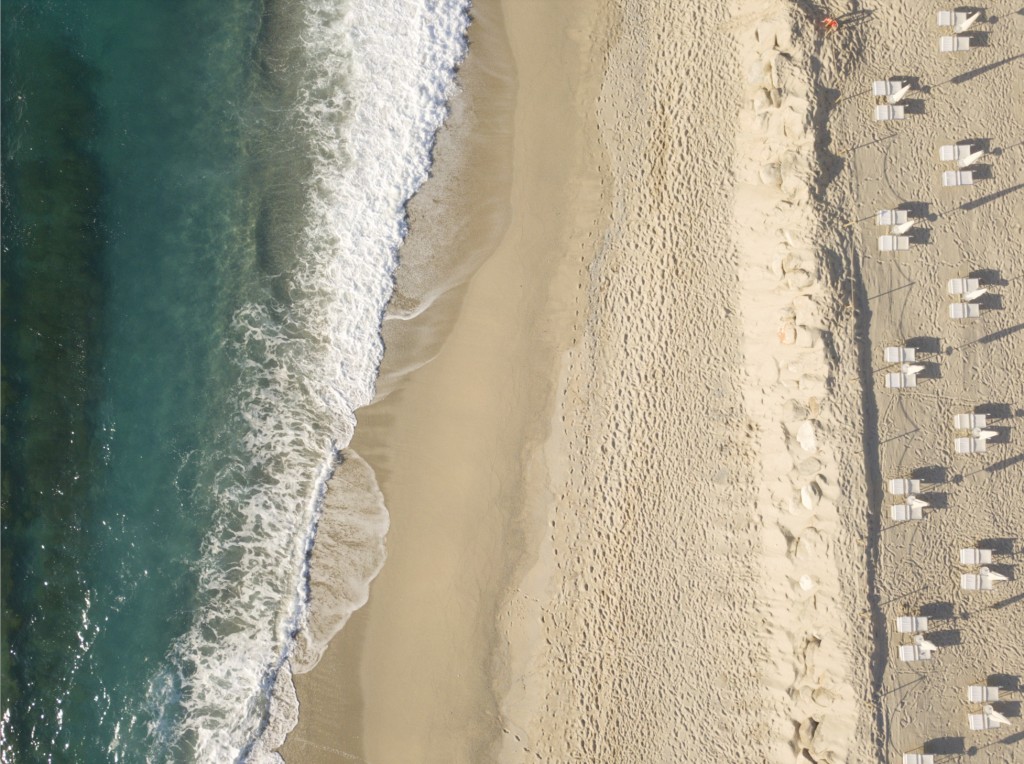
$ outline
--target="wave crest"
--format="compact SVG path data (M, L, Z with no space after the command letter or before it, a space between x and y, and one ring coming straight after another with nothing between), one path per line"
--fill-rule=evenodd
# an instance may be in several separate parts
M405 234L405 204L428 175L434 136L444 119L457 64L465 54L468 0L398 1L388 7L369 1L311 0L303 4L301 72L293 123L310 149L311 174L306 183L297 258L287 272L275 275L287 288L248 303L235 313L224 349L231 360L234 383L224 416L228 424L199 460L202 477L194 500L211 505L215 526L204 542L198 568L199 588L192 625L170 650L170 668L151 679L153 759L244 760L266 723L270 693L306 616L308 561L326 483L340 451L352 438L355 409L371 401L382 352L380 325L392 289L398 249ZM336 626L366 599L366 584L379 568L387 513L353 505L350 527L357 529L347 584L339 588ZM307 659L316 659L317 649L306 646Z

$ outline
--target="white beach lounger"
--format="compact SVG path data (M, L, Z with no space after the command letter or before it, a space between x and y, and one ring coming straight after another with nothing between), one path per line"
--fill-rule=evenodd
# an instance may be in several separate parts
M980 565L991 564L992 560L992 550L976 548L965 548L960 550L960 563L966 565Z
M923 519L923 509L921 506L908 504L903 504L891 505L890 510L890 517L893 521L902 522Z
M903 645L898 648L898 655L900 660L907 662L922 660L930 660L938 650L937 645L928 641L923 635L919 634L914 637L913 644L909 645Z
M898 633L909 633L924 632L928 630L928 618L921 616L899 616L896 620L896 628Z
M957 144L955 145L944 145L940 147L939 155L941 161L956 161L959 168L965 168L973 164L981 158L986 153L982 150L976 151L972 153L970 144Z
M898 91L903 87L903 83L898 80L874 80L872 86L872 92L875 97L886 97Z
M985 591L993 589L991 579L982 579L979 574L970 573L961 575L961 590L972 591Z
M952 187L974 185L973 172L968 170L949 170L942 173L942 185L945 187Z
M899 660L906 662L913 662L923 660L929 660L933 657L931 651L927 651L921 650L919 646L915 645L901 645L898 650L898 654Z
M875 106L875 121L903 120L905 117L905 109L903 105L881 104Z
M901 496L913 495L920 492L921 481L917 479L896 478L888 480L888 489L890 494Z
M908 236L883 235L879 237L879 251L883 252L896 251L905 251L909 250L910 242Z
M953 31L959 33L967 31L980 17L980 12L976 12L971 14L965 11L938 11L937 24L940 27L953 27Z
M990 729L995 729L999 727L999 723L984 714L968 714L968 722L970 731L982 731Z
M961 589L969 591L988 591L992 590L995 583L1009 580L1006 576L990 570L986 567L981 567L978 573L969 573L961 575Z
M969 302L958 302L949 304L949 318L957 320L971 318L976 318L980 317L980 307L978 304Z
M958 161L970 155L970 144L949 144L940 146L939 155L941 161Z
M916 374L911 374L902 372L894 372L886 373L884 381L885 387L889 389L916 388Z
M981 714L968 714L969 729L973 731L978 731L991 729L995 729L1004 724L1010 724L1010 721L1003 715L995 711L992 706L986 705Z
M878 80L873 82L872 89L874 97L885 97L889 104L896 104L910 91L910 85L904 85L902 81L896 80Z
M899 363L914 362L916 359L916 349L912 347L899 346L901 347L890 346L884 348L884 359L886 363Z
M955 36L944 36L940 37L940 52L960 52L970 50L970 37L957 35Z
M962 454L984 453L988 450L986 440L980 438L968 437L959 437L954 440L955 453Z
M967 687L967 700L971 703L984 703L998 701L1000 689L999 687L982 685L972 685Z
M908 753L904 753L902 756L902 764L934 764L934 754Z
M907 210L895 209L890 209L886 210L879 210L876 214L876 225L883 226L900 226L908 223L909 214Z
M987 414L965 413L962 414L955 414L953 418L953 425L955 429L972 430L987 427Z
M949 280L947 286L948 293L955 296L969 293L978 290L980 286L980 280L977 278L954 278Z

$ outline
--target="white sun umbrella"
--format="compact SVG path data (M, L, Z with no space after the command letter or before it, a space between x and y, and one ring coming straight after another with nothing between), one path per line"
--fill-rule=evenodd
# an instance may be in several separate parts
M957 164L961 168L965 168L970 166L979 160L986 153L982 150L980 150L958 160Z
M976 12L970 15L966 12L954 12L954 19L953 32L960 33L967 31L981 16L981 12Z
M928 640L921 634L917 634L914 638L914 644L919 647L922 651L933 652L938 652L938 646Z

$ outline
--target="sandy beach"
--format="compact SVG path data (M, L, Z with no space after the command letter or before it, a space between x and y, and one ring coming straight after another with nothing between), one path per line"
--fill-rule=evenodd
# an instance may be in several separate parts
M1019 429L1014 420L1024 412L1021 321L1020 243L1022 239L1021 184L1024 173L1024 79L1024 18L1010 5L992 5L968 31L974 49L940 54L938 38L953 31L937 27L932 7L912 9L920 22L898 29L906 10L881 8L857 30L865 43L854 70L858 82L833 85L839 91L829 120L830 150L848 160L828 195L850 210L851 246L858 254L866 421L869 489L874 516L871 522L876 640L874 656L879 732L885 742L881 760L898 761L903 752L934 754L936 761L1014 762L1024 759L1020 729L1020 679L1024 672L1022 586L1015 569L1024 522L1018 508L1024 487ZM913 86L906 99L906 119L897 125L872 121L873 98L865 93L872 79L902 78ZM954 454L955 413L988 413L990 429L998 433L982 454ZM906 208L914 220L908 252L879 253L876 210ZM884 374L899 369L883 362L884 346L915 347L923 370L916 390L885 389ZM944 188L940 174L956 165L939 159L941 145L966 143L986 153L971 168L977 181L970 187ZM984 548L993 551L992 569L1010 578L989 592L961 590L960 578L979 569L959 562L962 548ZM889 507L904 500L887 492L887 480L900 477L921 478L925 520L895 524ZM898 646L912 644L912 635L896 633L897 616L929 616L927 639L939 648L932 660L909 663L898 660ZM989 293L979 299L980 318L956 321L949 317L949 279L976 276ZM979 732L968 729L968 713L981 714L983 704L967 702L967 685L999 685L1002 695L993 706L1011 725Z
M410 230L384 332L386 351L375 403L359 412L348 468L368 470L367 523L389 523L386 558L368 596L319 660L294 665L299 721L280 751L286 762L718 762L896 762L912 750L1001 763L1024 758L1019 726L1024 593L1013 571L1022 528L1024 467L1014 420L1023 413L1020 254L1022 237L1024 17L1010 7L986 9L974 50L940 55L934 9L920 0L843 12L838 35L823 35L818 12L778 0L735 0L693 13L680 3L477 0L458 94L435 151L434 174L410 205ZM984 148L971 188L941 188L938 146L964 140ZM1007 691L997 709L1014 723L999 730L967 731L966 685L989 683ZM1010 578L991 592L962 592L958 549L987 546L997 552L992 568ZM930 615L937 653L929 662L900 663L897 615ZM904 205L916 220L908 252L878 253L875 211ZM988 289L980 318L957 322L947 317L947 280L977 275ZM925 520L893 524L885 482L894 477L922 478ZM996 433L984 454L954 455L952 415L986 412ZM912 390L885 389L882 347L912 345L925 366ZM871 81L892 77L912 83L905 121L875 123ZM336 501L352 485L343 466L329 490ZM314 556L313 610L329 596L318 585Z

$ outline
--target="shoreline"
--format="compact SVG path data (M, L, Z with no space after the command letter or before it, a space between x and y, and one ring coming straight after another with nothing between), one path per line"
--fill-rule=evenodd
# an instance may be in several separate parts
M351 448L372 464L391 515L387 562L372 586L371 602L355 616L366 634L344 628L314 671L294 676L301 707L307 697L336 709L360 709L355 723L331 725L319 714L299 713L299 723L280 751L286 760L475 760L502 736L497 703L501 671L455 682L459 661L490 666L498 646L496 611L516 568L532 555L538 520L525 511L524 476L517 466L544 437L554 384L547 373L555 354L565 349L579 296L566 282L578 283L581 260L569 253L562 201L573 196L591 229L601 181L587 181L596 191L580 193L578 181L594 172L582 155L588 142L575 119L551 133L550 115L566 102L567 82L549 74L565 55L564 41L544 40L538 29L560 38L563 30L597 23L579 8L553 9L543 4L475 3L470 31L470 54L459 73L461 91L452 102L452 117L439 135L432 178L410 203L410 234L403 248L395 295L384 323L386 351L374 404L357 412L358 424ZM339 660L371 680L325 699ZM513 95L524 79L547 102L524 115ZM530 47L530 58L513 61L505 36L507 24L522 26L515 44ZM431 654L429 663L407 654L405 628L422 636L416 651ZM430 715L436 697L448 698L444 719ZM451 615L422 603L443 598ZM533 152L533 161L519 159L513 176L512 156ZM508 469L487 469L485 453ZM440 744L437 729L451 733Z

